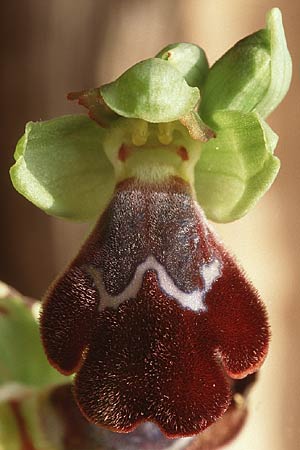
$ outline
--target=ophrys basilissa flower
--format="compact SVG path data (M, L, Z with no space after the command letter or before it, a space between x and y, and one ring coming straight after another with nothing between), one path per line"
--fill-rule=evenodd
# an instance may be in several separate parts
M69 95L89 109L91 120L84 116L68 116L41 123L29 123L16 151L16 162L11 171L14 185L23 195L50 214L77 220L91 220L100 215L99 220L78 254L65 271L52 285L45 296L41 321L42 339L50 362L64 374L76 373L74 389L79 408L90 421L115 431L128 432L144 421L154 421L168 437L185 436L199 433L223 415L232 400L229 378L242 378L256 371L265 358L269 340L269 328L265 309L258 294L234 259L213 232L206 218L219 222L232 221L247 213L270 186L279 170L279 161L273 154L278 138L264 120L283 98L289 86L291 67L279 10L274 8L268 16L267 27L240 41L209 69L203 50L192 44L174 44L164 49L155 57L136 64L111 84Z

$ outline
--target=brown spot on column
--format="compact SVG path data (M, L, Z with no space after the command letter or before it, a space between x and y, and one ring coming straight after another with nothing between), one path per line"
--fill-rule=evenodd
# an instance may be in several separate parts
M190 160L189 159L188 153L185 147L181 146L182 147L178 148L177 153L181 158L184 161Z

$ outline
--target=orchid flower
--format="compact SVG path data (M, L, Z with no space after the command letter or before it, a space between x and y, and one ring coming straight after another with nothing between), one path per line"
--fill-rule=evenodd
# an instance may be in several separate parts
M75 373L74 392L80 410L90 422L113 431L130 432L145 421L154 422L168 438L188 436L199 433L224 415L232 400L231 379L241 379L258 370L266 356L270 334L266 311L258 293L232 255L225 248L206 219L223 223L238 219L247 213L270 187L278 172L280 163L273 154L278 138L264 120L278 105L287 92L291 77L291 63L285 40L280 11L276 7L267 15L267 27L240 41L209 69L204 50L195 45L183 43L170 45L156 55L131 67L115 81L101 87L70 94L69 98L88 108L89 116L66 116L43 122L29 123L17 146L11 176L15 189L49 214L77 221L98 221L76 257L50 287L44 298L40 324L42 340L50 363L62 373L68 375Z

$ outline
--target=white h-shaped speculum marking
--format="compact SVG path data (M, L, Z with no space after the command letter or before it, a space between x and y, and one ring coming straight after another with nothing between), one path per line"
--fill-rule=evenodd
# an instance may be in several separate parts
M155 257L151 255L142 263L138 266L132 279L128 286L119 295L110 295L106 290L103 280L101 270L90 265L84 267L86 271L93 279L99 293L100 299L99 311L102 311L108 307L116 309L125 301L131 298L136 298L138 292L142 286L144 275L148 270L153 270L156 272L160 289L168 296L177 301L183 308L187 308L197 312L207 311L207 307L205 303L205 297L207 293L211 288L214 282L220 277L222 266L220 261L216 258L203 265L200 270L204 285L202 289L198 288L191 292L187 293L178 288L163 266L157 261Z

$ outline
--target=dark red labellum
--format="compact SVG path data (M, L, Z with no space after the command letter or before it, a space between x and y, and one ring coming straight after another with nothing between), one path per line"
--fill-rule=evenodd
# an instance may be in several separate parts
M149 421L155 422L167 437L187 436L201 432L223 415L231 403L232 393L228 378L242 378L258 369L266 355L269 338L269 331L266 313L257 293L233 258L223 246L208 224L198 204L194 201L189 185L181 179L174 177L161 184L146 184L134 179L126 180L118 185L112 200L78 255L65 272L53 285L45 298L41 322L42 339L50 362L65 374L76 372L75 395L81 411L92 422L117 432L129 432L142 422Z

